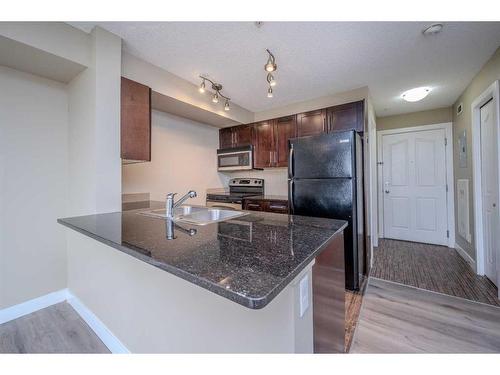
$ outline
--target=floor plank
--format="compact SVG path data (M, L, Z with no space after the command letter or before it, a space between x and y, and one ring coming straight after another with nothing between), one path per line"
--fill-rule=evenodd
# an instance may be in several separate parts
M459 298L381 280L370 278L350 352L357 353L500 353L500 308Z
M63 302L38 311L12 321L0 325L0 353L109 353L109 350L67 302Z
M345 293L345 352L349 352L352 341L356 327L358 321L362 302L366 287L367 282L367 278L362 277L360 290L356 291L346 290Z
M370 275L373 277L450 295L488 304L499 306L498 291L494 284L488 278L476 275L464 259L458 254L456 250L441 246L394 240L380 239L378 248L374 248L374 263Z

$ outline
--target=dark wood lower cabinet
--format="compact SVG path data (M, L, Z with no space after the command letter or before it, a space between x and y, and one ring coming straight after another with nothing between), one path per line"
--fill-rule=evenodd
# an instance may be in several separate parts
M345 279L344 256L344 241L343 232L334 237L327 246L327 247L315 260L312 272L313 306L313 316L314 350L315 353L341 353L345 351Z
M270 199L262 198L261 200L253 199L243 199L243 209L253 211L260 211L276 213L284 214L288 214L289 210L288 205L288 201L281 199Z

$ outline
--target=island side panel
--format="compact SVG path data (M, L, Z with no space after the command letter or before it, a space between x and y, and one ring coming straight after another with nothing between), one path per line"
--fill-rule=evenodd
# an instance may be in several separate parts
M259 310L249 309L206 290L72 230L67 230L68 250L68 285L70 292L98 317L117 338L133 353L273 353L312 352L312 295L308 311L300 318L297 306L299 280L306 275L312 280L312 263L267 306Z
M344 256L344 239L343 232L335 236L329 242L326 249L317 257L313 270L313 280L312 285L313 289L314 353L344 353L345 329L345 279Z

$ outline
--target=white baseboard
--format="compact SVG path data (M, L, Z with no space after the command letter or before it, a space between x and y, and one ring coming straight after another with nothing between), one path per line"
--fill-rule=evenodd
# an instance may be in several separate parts
M0 324L2 324L21 317L30 314L34 312L67 300L68 293L68 289L62 289L31 300L0 310Z
M475 273L477 273L476 263L466 251L457 244L455 244L455 248L459 254L470 266L474 272Z
M77 298L68 292L68 302L96 334L111 352L112 353L131 353L126 347L107 327L100 319Z
M114 336L112 332L76 297L72 295L68 289L63 289L7 308L0 310L0 325L45 308L62 302L67 301L95 333L112 353L131 353L120 340Z

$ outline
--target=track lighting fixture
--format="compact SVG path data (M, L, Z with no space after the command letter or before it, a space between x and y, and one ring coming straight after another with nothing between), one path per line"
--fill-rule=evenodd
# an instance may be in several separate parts
M199 90L200 94L205 92L205 81L206 81L210 82L212 86L212 90L215 92L212 97L212 102L214 103L218 103L220 99L218 98L221 97L225 99L224 108L225 112L230 110L230 105L229 103L231 99L222 94L221 91L224 87L219 83L215 82L208 78L203 76L199 76L202 80Z
M264 68L267 73L267 78L266 78L269 85L267 96L268 98L272 98L273 96L273 92L272 87L276 86L276 81L272 73L270 72L274 72L277 70L277 66L274 55L268 50L270 49L265 49L269 56L267 62L264 67Z

